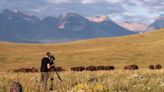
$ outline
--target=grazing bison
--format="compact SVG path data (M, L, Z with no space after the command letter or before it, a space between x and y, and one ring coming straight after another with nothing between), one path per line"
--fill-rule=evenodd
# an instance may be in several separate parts
M33 67L34 68L22 68L14 70L12 71L15 72L22 72L26 73L31 72L38 72L38 69Z
M151 70L157 69L161 69L163 67L159 64L155 65L149 65L149 69L153 69Z
M135 70L139 69L137 65L128 65L123 68L126 70Z
M151 70L155 69L155 65L149 65L149 69L153 69Z
M85 70L85 67L81 66L79 67L73 67L72 66L71 71L81 71Z
M104 66L98 66L97 65L96 70L105 70L106 67Z
M157 68L155 69L161 69L163 67L159 64L158 63L155 67Z
M113 66L105 66L105 70L114 70L116 68Z
M96 67L94 66L89 66L85 68L87 69L85 70L90 71L96 71Z
M59 72L66 71L61 67L56 67L54 68L50 71L55 71Z

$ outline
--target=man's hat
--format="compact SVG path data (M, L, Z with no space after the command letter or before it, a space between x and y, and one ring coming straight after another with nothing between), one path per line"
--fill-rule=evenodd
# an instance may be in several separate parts
M49 52L47 52L46 55L50 56L52 54Z

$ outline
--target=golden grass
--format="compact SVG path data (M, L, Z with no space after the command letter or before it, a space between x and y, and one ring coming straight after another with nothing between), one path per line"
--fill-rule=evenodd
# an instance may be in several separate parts
M102 38L86 40L79 41L66 43L54 44L23 44L13 43L1 42L0 45L0 71L5 71L14 69L20 67L30 67L34 66L39 68L41 59L47 51L49 51L56 55L56 62L57 66L61 66L65 68L69 68L73 66L77 66L100 65L113 65L118 69L122 69L124 65L131 64L135 64L139 65L139 67L143 68L147 68L147 66L151 64L155 64L160 63L158 64L164 65L164 38L163 33L164 35L164 29L161 29L154 32L151 32L143 34L127 36L110 38Z
M164 92L164 71L162 70L157 71L142 69L143 70L133 71L127 71L119 70L111 71L85 72L87 71L81 72L71 72L69 71L60 73L61 76L63 80L64 86L61 83L57 78L55 74L55 84L54 89L55 87L55 92ZM40 84L39 80L40 78L40 74L38 73L0 73L0 92L7 92L7 90L11 81L18 81L22 84L24 91L25 92L40 92Z

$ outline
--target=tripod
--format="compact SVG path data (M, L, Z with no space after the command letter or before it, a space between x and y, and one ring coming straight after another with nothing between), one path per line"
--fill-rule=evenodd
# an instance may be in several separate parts
M53 55L49 57L50 61L51 68L50 69L50 76L51 80L50 78L51 81L50 86L50 90L53 91L54 90L53 86L54 88L54 72L55 72L58 78L61 82L64 87L63 81L55 68L55 64L54 63L55 57Z

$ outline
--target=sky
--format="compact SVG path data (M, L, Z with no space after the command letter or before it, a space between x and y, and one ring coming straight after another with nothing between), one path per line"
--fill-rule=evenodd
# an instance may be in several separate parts
M161 15L164 15L164 1L162 0L0 0L0 11L1 13L4 9L17 10L24 12L31 15L35 15L41 18L43 18L47 16L53 16L57 17L58 16L66 13L69 12L77 13L82 15L86 17L89 17L101 15L109 16L109 18L116 22L134 22L148 24L146 25L150 24Z

